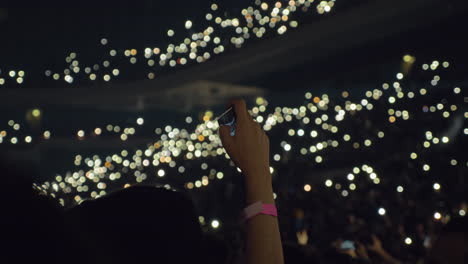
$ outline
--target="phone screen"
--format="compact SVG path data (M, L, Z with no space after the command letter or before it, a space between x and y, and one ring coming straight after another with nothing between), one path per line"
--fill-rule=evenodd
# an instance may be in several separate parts
M234 136L235 135L236 127L236 116L233 107L230 107L223 113L218 117L216 119L221 127L222 125L229 126L230 126L231 130L230 132L231 136Z
M353 241L348 240L344 240L346 241L343 241L340 247L343 250L355 250L355 246Z

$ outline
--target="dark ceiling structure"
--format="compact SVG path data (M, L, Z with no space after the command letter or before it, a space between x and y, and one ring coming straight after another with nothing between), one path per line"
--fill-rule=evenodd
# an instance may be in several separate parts
M189 106L212 106L228 98L236 96L249 96L241 91L257 80L268 79L270 75L280 73L286 76L296 67L306 64L310 69L325 68L333 60L335 66L342 64L337 62L340 54L352 52L363 48L380 52L394 53L390 44L382 47L381 42L404 41L405 34L426 29L442 23L462 17L467 9L466 1L423 0L405 1L387 0L383 1L369 1L305 25L283 36L257 41L239 50L234 50L205 63L166 73L153 80L116 81L109 84L87 85L76 85L76 87L51 88L43 86L18 89L14 87L2 87L2 107L39 107L48 105L133 110L142 110L146 108L162 108L191 110ZM270 90L274 91L274 87L258 86L259 94ZM369 43L375 43L377 48L368 48ZM215 96L217 100L207 100ZM319 79L320 75L312 75ZM381 54L382 59L387 56ZM235 85L228 89L229 85ZM190 93L188 97L183 96Z

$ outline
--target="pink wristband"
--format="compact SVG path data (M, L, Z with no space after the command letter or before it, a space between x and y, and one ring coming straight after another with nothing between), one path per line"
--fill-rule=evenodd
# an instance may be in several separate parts
M244 209L243 214L243 220L245 221L257 215L262 214L274 216L277 216L277 209L275 205L273 204L264 204L260 201L257 202L252 204Z

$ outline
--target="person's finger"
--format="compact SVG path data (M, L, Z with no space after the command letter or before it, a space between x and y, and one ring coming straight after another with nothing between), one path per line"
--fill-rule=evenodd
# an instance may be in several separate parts
M241 124L245 124L246 121L250 119L247 118L251 118L249 113L247 111L246 103L244 100L240 99L235 99L237 100L232 100L230 103L234 108L238 122L237 123L243 125Z
M219 131L219 135L221 139L223 146L228 152L232 150L234 145L234 136L233 138L230 134L230 129L232 129L228 126L220 126Z
M256 129L262 132L263 132L263 130L260 123L259 123L255 121L253 121L254 123L254 127L255 125Z

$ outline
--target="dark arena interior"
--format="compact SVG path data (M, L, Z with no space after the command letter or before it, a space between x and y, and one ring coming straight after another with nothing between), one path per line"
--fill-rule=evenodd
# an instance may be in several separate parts
M468 240L467 236L468 186L468 2L463 0L301 0L119 1L95 1L11 3L0 8L0 159L4 218L5 263L95 263L407 263L468 263ZM228 108L236 125L220 123L218 118ZM249 216L255 202L262 206ZM222 131L228 126L232 134Z

